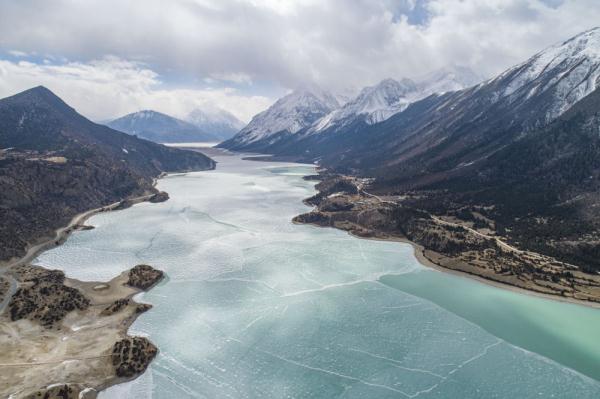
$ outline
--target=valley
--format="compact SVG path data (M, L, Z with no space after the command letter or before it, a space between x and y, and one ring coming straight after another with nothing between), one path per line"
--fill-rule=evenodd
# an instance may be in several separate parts
M359 235L398 236L423 246L428 259L439 266L540 293L593 302L598 301L600 222L597 210L600 205L600 142L598 137L600 93L600 28L595 28L548 48L494 77L469 87L412 98L407 94L389 96L390 80L365 90L347 105L322 113L320 118L310 119L301 117L322 109L294 100L294 92L251 122L248 128L219 146L227 149L270 154L270 159L315 163L324 171L325 178L339 176L356 179L361 195L326 191L322 205L317 197L318 210L298 219L328 225L335 225ZM378 104L373 108L344 113L357 104ZM395 109L380 120L373 120L372 115ZM296 112L283 112L286 118L276 119L284 107ZM395 93L410 93L410 89L403 88ZM293 119L295 128L289 128L289 118ZM454 74L448 81L457 81Z
M43 5L35 1L0 7L0 30L8 26L0 47L0 105L0 399L286 398L407 399L557 398L597 399L600 395L600 107L600 31L594 6L569 0L357 2L195 2L143 3Z

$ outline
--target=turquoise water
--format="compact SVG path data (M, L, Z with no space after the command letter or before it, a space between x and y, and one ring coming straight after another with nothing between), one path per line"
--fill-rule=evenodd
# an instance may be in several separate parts
M401 276L383 276L380 281L389 286L427 299L462 317L471 321L497 336L518 346L546 356L600 380L600 342L598 333L600 329L600 310L572 304L552 301L475 283L465 278L430 270L423 271Z
M164 270L169 278L139 298L155 306L133 324L131 332L148 336L161 350L147 372L137 380L110 388L99 397L103 398L599 398L600 383L580 372L591 374L599 355L592 334L600 320L600 311L528 297L425 269L414 258L412 248L406 244L360 240L338 230L291 224L292 217L309 209L300 201L314 193L313 185L300 177L314 171L310 166L243 161L237 157L222 156L216 171L173 175L161 180L158 188L170 192L171 200L160 204L141 203L129 209L95 216L90 221L97 229L74 233L63 246L44 253L37 263L65 270L71 276L86 280L107 280L138 263L148 263Z

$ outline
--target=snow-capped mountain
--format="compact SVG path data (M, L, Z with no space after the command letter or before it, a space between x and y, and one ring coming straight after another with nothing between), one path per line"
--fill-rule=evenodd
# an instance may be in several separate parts
M223 143L222 146L230 149L245 148L249 149L253 143L266 140L277 134L293 134L311 125L320 118L339 107L337 99L331 94L317 88L302 88L294 91L275 102L271 107L255 116L248 125L241 130L234 138Z
M228 139L234 136L239 130L243 128L245 124L229 112L219 108L211 106L203 106L202 108L198 108L189 113L185 119L192 124L196 126L201 130L210 134L218 137L222 140Z
M132 113L124 116L107 123L111 128L149 140L161 143L186 142L217 142L221 141L218 136L205 132L195 125L162 113L150 110L145 110Z
M513 134L523 137L528 132L550 123L600 86L600 27L582 33L564 42L548 48L496 77L478 84L480 77L465 68L447 68L424 76L415 83L405 80L400 82L388 79L374 86L363 89L358 96L341 107L325 106L314 97L305 94L305 98L297 92L278 101L272 108L256 117L234 140L234 149L248 149L249 144L265 152L282 153L283 149L293 155L295 147L304 156L309 153L315 154L315 159L323 159L325 149L340 151L339 156L356 163L360 154L351 155L350 151L372 154L375 158L367 161L374 164L389 154L398 154L400 150L392 152L388 151L397 139L402 146L412 143L413 147L425 149L446 143L452 131L457 136L465 134L464 140L443 153L448 154L467 143L486 142L502 132L509 132L501 140L513 140ZM317 112L309 112L307 107L295 107L309 97L319 104ZM370 149L360 148L365 134L373 135L376 130L379 142L368 141ZM270 136L281 131L301 134ZM372 146L378 144L383 146L380 155ZM371 129L365 127L379 125L383 127ZM398 139L410 136L410 140ZM394 122L387 123L393 116ZM337 139L345 142L336 144ZM432 142L423 143L426 138Z
M369 124L379 123L402 111L412 103L435 93L440 94L447 92L460 90L474 85L484 80L468 68L458 67L449 67L434 71L424 76L416 82L409 79L403 79L399 81L392 79L386 79L374 86L364 87L356 98L348 102L342 107L325 116L315 123L309 130L308 134L322 131L332 127L340 128L358 118Z

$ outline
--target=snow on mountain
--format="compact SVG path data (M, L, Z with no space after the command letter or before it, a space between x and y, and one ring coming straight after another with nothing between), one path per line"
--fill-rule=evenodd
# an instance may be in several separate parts
M546 116L546 120L552 120L563 113L580 100L595 90L600 84L600 28L595 28L578 35L562 43L550 47L537 54L528 60L508 70L492 81L498 83L500 89L497 93L497 99L508 97L516 101L525 95L525 99L547 93L551 96L552 106Z
M312 125L315 121L339 107L337 99L331 94L317 88L311 87L298 89L278 100L269 108L253 117L250 123L237 134L228 145L232 148L241 145L245 145L265 139L274 134L284 132L293 134L306 127Z
M358 96L352 100L347 102L344 106L331 112L319 120L310 130L315 132L321 131L335 124L339 124L358 115L365 115L365 120L370 124L382 121L395 113L399 112L405 108L410 102L412 95L417 92L417 87L416 83L408 79L404 79L400 82L393 79L386 79L376 85L367 87L361 90Z
M459 90L476 84L483 79L467 68L451 67L435 71L421 78L418 82L408 79L403 79L399 81L392 79L386 79L374 86L370 86L363 89L356 98L348 102L342 107L325 116L315 123L308 133L319 132L333 126L343 126L358 117L362 117L367 124L379 123L404 110L412 103L435 93L441 94L446 92Z
M189 113L185 119L190 123L196 126L203 131L219 137L223 140L233 137L245 124L228 111L213 106L207 105L200 108L198 108Z
M450 66L448 67L442 68L425 75L418 79L418 87L423 98L434 93L439 94L461 90L465 88L473 86L483 81L483 77L477 74L470 69L465 67L455 66Z

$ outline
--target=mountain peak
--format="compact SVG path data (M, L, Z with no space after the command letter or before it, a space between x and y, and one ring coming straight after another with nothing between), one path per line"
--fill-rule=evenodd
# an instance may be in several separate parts
M0 106L6 106L11 107L16 106L24 108L29 112L36 109L44 109L57 115L75 120L83 118L76 110L68 105L59 97L50 90L44 86L40 85L26 90L9 97L0 100Z
M45 103L49 105L61 105L67 107L71 109L66 103L50 90L44 86L40 85L21 92L1 100L4 101L11 101L26 102L32 104L38 104Z
M278 100L269 108L253 117L249 124L230 140L224 143L224 147L233 149L250 146L254 143L270 139L277 134L294 134L310 126L316 121L340 106L337 99L331 94L315 86L302 86Z
M186 118L187 121L197 126L202 130L218 136L224 140L233 137L245 124L229 112L210 104L202 105L202 108L197 108L191 111Z
M424 95L429 95L434 93L441 94L448 92L461 90L468 87L473 86L485 79L467 67L451 65L433 71L419 78L419 86L424 93Z
M320 102L324 105L329 108L334 109L339 107L339 103L335 97L335 96L316 85L312 84L307 84L300 86L294 90L286 96L282 98L292 102L302 102L311 101L311 99L315 99Z

